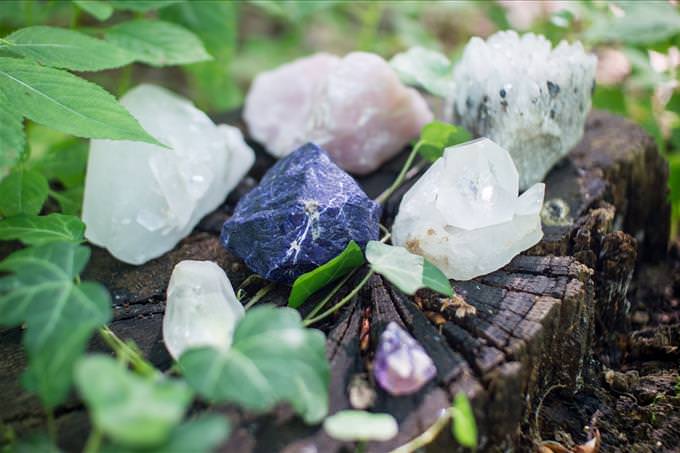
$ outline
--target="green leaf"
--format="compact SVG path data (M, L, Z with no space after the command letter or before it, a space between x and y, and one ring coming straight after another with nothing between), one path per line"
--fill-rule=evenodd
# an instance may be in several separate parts
M397 74L403 83L424 88L427 91L439 97L445 97L450 96L453 89L453 64L446 56L438 52L419 47L412 47L407 51L396 55L390 60L390 64Z
M102 0L73 0L74 4L80 8L96 18L100 21L105 21L110 18L113 13L113 7L108 3Z
M192 392L183 382L166 378L160 375L148 377L139 376L128 370L125 365L107 356L101 355L92 355L81 359L76 366L75 378L78 389L90 412L94 425L115 442L127 447L153 447L161 445L168 440L174 427L179 424L192 399Z
M420 139L415 146L418 152L427 160L433 162L442 156L444 151L448 147L453 146L471 140L472 136L468 131L461 127L438 121L434 121L423 128Z
M477 447L477 427L473 411L467 396L461 392L456 395L453 405L453 410L452 433L457 442L463 446L474 449Z
M317 423L324 418L328 410L329 365L325 353L325 337L320 331L303 327L299 314L295 309L261 306L249 310L236 328L232 346L228 351L223 352L207 347L189 350L180 357L179 364L187 382L203 396L212 401L238 403L248 410L267 411L280 401L289 402L297 413L309 424Z
M106 31L106 39L133 54L136 60L158 67L172 65L180 65L194 63L208 60L212 58L207 52L198 37L186 29L177 25L157 20L135 20L116 25Z
M608 110L613 113L626 114L626 107L625 96L622 87L611 87L600 85L598 85L593 95L593 105L595 108Z
M0 89L8 99L13 108L24 116L36 122L73 135L89 138L102 138L140 141L163 146L141 128L138 122L108 93L99 86L61 70L45 67L29 61L11 58L0 58Z
M109 0L109 2L116 10L125 10L143 13L154 10L157 10L180 2L182 0Z
M366 248L366 258L374 271L380 274L406 294L412 295L421 288L427 288L450 297L454 294L449 281L443 273L421 256L413 254L402 247L387 245L377 241L369 241Z
M600 15L595 17L592 25L585 34L586 38L594 43L607 42L620 42L637 45L647 45L663 41L680 34L680 14L676 7L667 2L621 2L620 6L624 13L621 17L610 13L606 16Z
M122 49L105 41L99 40L72 30L46 26L34 26L17 30L5 38L11 52L18 54L47 66L68 69L78 71L96 71L124 66L134 61L134 56Z
M381 414L355 410L345 410L337 413L325 419L323 425L325 432L331 437L337 440L344 441L386 441L392 439L398 432L398 424L395 418L389 414Z
M46 434L35 434L28 437L19 439L19 442L10 446L9 452L14 453L61 453L61 451L58 447L54 445Z
M46 153L37 160L31 163L31 168L35 169L45 176L50 181L58 181L68 188L83 186L84 182L88 156L88 144L84 141L80 139L70 139L51 146Z
M27 245L41 245L60 241L76 243L80 243L84 241L84 235L85 226L79 218L72 215L66 215L54 213L46 216L26 215L20 215L0 220L0 240L18 240Z
M80 216L82 209L84 194L84 186L79 186L58 192L50 191L50 196L58 203L63 214L74 216Z
M4 175L2 170L13 166L19 159L24 149L25 143L25 136L22 115L10 106L0 91L0 181Z
M296 308L303 304L311 295L328 284L341 278L354 269L362 265L365 261L361 249L354 241L350 241L341 254L313 270L302 275L295 280L288 301L289 306Z
M39 395L45 407L54 407L64 401L68 393L76 360L81 356L93 331L111 319L111 306L109 294L101 285L91 282L76 284L75 280L89 259L90 249L80 245L59 242L21 250L12 254L0 263L0 271L11 272L11 275L0 278L0 324L7 326L26 325L23 341L28 357L28 368L23 380L26 387Z
M47 180L39 173L35 171L18 169L12 173L0 182L0 216L9 217L24 214L38 214L41 210L47 198L49 189Z

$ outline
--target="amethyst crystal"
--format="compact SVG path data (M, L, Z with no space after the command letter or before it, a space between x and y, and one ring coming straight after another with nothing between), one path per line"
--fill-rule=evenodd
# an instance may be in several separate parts
M436 368L431 359L419 343L395 322L390 322L382 334L377 348L374 367L374 375L380 386L392 395L404 395L416 392L436 374Z
M352 239L364 248L368 241L377 239L379 234L380 206L368 197L351 177L332 162L322 148L310 143L299 148L285 158L277 162L265 175L259 185L240 200L233 215L224 225L222 231L222 244L229 250L242 258L251 269L269 280L290 284L299 276L310 271L340 254Z

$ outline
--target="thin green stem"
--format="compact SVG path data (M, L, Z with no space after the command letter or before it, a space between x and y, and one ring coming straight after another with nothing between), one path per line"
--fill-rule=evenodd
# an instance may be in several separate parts
M306 327L315 323L322 320L331 315L341 308L351 300L368 281L375 271L370 270L356 287L336 304L328 310L317 316L313 318L307 319L302 323Z
M451 419L452 415L452 410L450 409L444 411L433 425L432 425L420 435L403 445L391 451L390 453L411 453L424 447L436 439L440 432L444 429Z
M307 316L305 319L310 319L316 316L325 306L349 280L356 272L359 268L355 268L346 275L326 296L323 300L321 300Z
M249 309L258 302L275 287L275 283L271 283L266 286L260 289L246 305L244 306L245 310Z
M46 408L47 424L48 437L52 443L56 445L57 441L57 431L55 418L53 408Z
M417 147L414 146L409 155L406 161L399 174L395 180L390 187L389 187L374 200L382 205L399 187L403 182L409 169L410 169L417 154Z
M144 376L153 376L159 373L156 368L143 358L139 351L131 345L120 339L108 326L100 328L99 333L104 341L116 354L123 361L130 364L137 373Z
M87 441L83 450L83 453L96 453L100 450L102 439L102 433L100 429L95 426L90 433L88 437Z

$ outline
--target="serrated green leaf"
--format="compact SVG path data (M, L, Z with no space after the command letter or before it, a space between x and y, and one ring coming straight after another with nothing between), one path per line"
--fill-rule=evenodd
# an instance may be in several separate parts
M17 30L5 38L10 51L40 63L44 65L78 71L96 71L124 66L134 61L134 56L119 47L72 30L46 26L34 26Z
M218 402L227 401L237 403L250 410L267 411L280 401L288 401L307 423L316 423L324 418L328 410L329 365L325 353L325 337L320 331L303 327L299 313L293 309L262 306L249 310L236 328L232 346L228 351L221 352L213 348L198 348L187 351L180 358L179 363L183 374L189 384L207 399Z
M4 217L9 217L24 214L34 215L40 212L47 198L49 189L47 180L38 171L17 169L0 182L0 214Z
M212 58L207 52L198 37L183 27L171 23L155 20L135 20L116 25L106 31L106 39L134 55L136 60L158 67L172 65L180 65L206 61Z
M296 308L303 304L311 295L328 284L341 278L354 269L360 266L365 262L361 249L354 240L350 242L341 254L313 270L298 277L293 284L288 300L288 306Z
M473 411L467 396L461 392L456 395L453 405L453 410L452 433L457 442L463 446L473 449L477 447L477 427Z
M453 64L447 57L438 52L419 47L412 47L407 51L396 55L390 60L390 64L397 74L403 83L423 88L427 91L437 96L444 97L450 96L453 89Z
M369 241L366 248L366 259L370 264L372 269L383 276L400 290L406 294L412 295L421 288L428 288L447 296L453 296L453 290L449 281L441 271L422 257L411 253L402 247L387 245L377 241Z
M392 439L398 432L398 424L395 418L389 414L372 413L364 411L354 410L344 410L337 413L325 419L323 425L325 432L332 438L343 441L386 441Z
M84 241L84 234L85 226L79 218L72 215L66 215L54 213L46 216L28 215L20 215L0 220L0 240L18 240L27 245L41 245L60 241L76 243L80 243Z
M127 447L155 447L161 445L168 440L172 431L180 422L192 399L192 391L181 381L167 379L161 376L143 377L135 374L127 369L125 365L107 356L99 355L92 355L81 359L76 366L75 377L77 387L89 410L94 424L113 441Z
M429 161L433 162L442 156L444 151L448 147L453 146L471 140L472 136L468 131L461 127L439 121L435 121L426 125L421 132L421 136L415 147L420 155Z
M66 187L69 188L80 186L84 184L88 155L88 144L84 141L80 139L70 139L51 146L44 155L30 164L32 168L44 175L50 181L58 181Z
M175 4L182 0L109 0L109 2L115 9L119 10L136 11L134 12L144 13L149 11L156 10Z
M93 331L110 320L112 311L108 292L100 284L91 282L75 283L75 279L83 269L90 256L89 248L80 245L60 242L19 250L0 262L0 271L11 273L11 275L0 278L0 324L7 326L18 326L24 324L26 328L23 341L28 357L28 367L23 380L26 387L39 395L44 405L51 408L63 402L68 394L75 362L82 353Z
M55 129L81 137L140 141L164 146L143 130L135 118L118 103L115 98L100 87L65 71L45 67L31 61L11 58L0 58L0 90L7 98L12 108L33 121Z
M110 4L105 1L101 0L75 0L72 2L81 9L85 11L96 18L100 21L105 21L110 18L113 13L113 8Z
M13 166L19 159L24 149L25 143L25 137L23 121L23 116L10 106L4 96L0 91L0 181L4 177L3 170Z

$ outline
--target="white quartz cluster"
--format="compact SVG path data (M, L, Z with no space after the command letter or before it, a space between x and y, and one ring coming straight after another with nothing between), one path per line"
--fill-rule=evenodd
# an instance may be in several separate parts
M202 217L219 206L247 172L254 162L254 153L245 143L239 129L225 125L216 125L191 103L157 86L140 85L122 97L121 102L141 124L144 128L171 149L139 142L100 140L91 140L82 218L86 226L86 237L92 243L107 248L111 254L122 261L133 264L141 264L170 250L195 227Z
M324 53L316 54L257 75L245 100L244 117L251 135L260 142L276 157L283 157L307 142L312 142L327 150L332 159L343 169L356 174L366 174L376 169L384 162L398 153L411 140L418 136L422 127L432 120L433 116L421 95L413 89L404 86L388 63L377 55L355 51L342 58Z
M493 35L485 41L477 37L472 38L465 48L462 58L454 70L454 89L449 108L455 123L463 126L478 136L488 137L510 152L520 174L520 188L525 189L544 178L547 173L582 137L585 120L591 106L591 94L594 87L597 60L594 55L586 54L580 42L569 44L563 40L554 50L546 37L529 33L519 37L515 31L503 31Z
M495 271L511 261L514 256L538 243L543 236L540 217L545 188L543 183L536 184L518 197L518 173L508 152L488 139L484 138L446 149L443 157L436 161L404 196L392 229L393 242L427 258L451 279L466 280Z
M229 279L224 272L216 263L208 261L194 261L188 260L181 262L175 266L168 286L166 308L163 320L163 337L166 347L174 359L178 359L185 350L193 347L210 346L220 350L229 350L236 326L245 313L244 308L237 299Z

